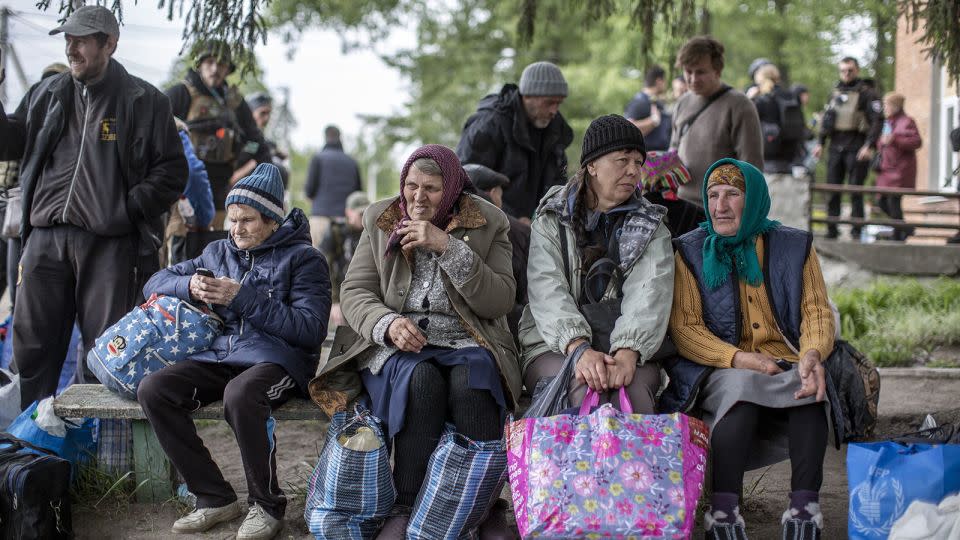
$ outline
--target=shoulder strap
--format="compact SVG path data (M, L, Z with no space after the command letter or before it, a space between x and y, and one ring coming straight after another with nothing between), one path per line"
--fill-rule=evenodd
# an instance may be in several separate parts
M708 98L706 103L695 113L682 124L679 129L679 138L681 139L687 133L689 129L698 117L716 101L726 93L733 88L728 85L723 85L722 88Z
M569 285L570 283L570 269L568 253L568 243L566 230L564 230L563 225L558 223L560 232L561 255L563 263L564 273Z

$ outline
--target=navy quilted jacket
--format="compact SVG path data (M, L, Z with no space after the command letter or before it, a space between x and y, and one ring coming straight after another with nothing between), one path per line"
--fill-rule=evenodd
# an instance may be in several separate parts
M198 267L210 269L216 277L227 276L241 283L241 288L229 306L215 306L215 310L225 321L224 333L214 341L211 349L192 356L192 360L250 366L264 361L282 365L305 393L307 381L316 373L320 347L326 336L331 299L327 264L321 253L311 245L308 220L301 210L293 209L279 229L261 245L248 251L238 249L231 238L210 243L198 258L165 269L152 276L143 289L146 297L156 293L189 300L189 282Z

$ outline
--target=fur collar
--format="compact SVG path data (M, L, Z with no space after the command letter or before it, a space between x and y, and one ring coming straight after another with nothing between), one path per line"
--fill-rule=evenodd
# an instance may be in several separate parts
M478 204L473 199L471 195L465 193L460 196L456 206L456 212L444 232L448 233L458 228L474 229L487 225L487 220L483 215ZM402 217L398 198L386 208L377 219L376 224L379 229L386 233L391 233Z

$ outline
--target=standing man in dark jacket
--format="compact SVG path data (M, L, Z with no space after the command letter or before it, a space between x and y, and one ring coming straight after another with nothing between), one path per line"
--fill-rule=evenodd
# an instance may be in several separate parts
M216 213L211 225L215 231L223 228L225 213L224 201L231 187L241 178L251 173L257 163L271 163L272 156L260 130L255 122L249 107L236 87L226 84L226 77L235 70L229 45L217 40L199 43L194 49L195 68L188 71L183 81L167 89L174 116L186 122L195 152L205 165L213 194Z
M340 131L336 126L330 125L325 128L325 145L322 150L314 155L309 165L305 188L305 195L311 202L310 232L315 246L319 246L334 219L343 220L346 200L351 193L362 190L359 168L355 160L344 152L340 137Z
M829 153L827 165L827 181L832 184L843 184L846 176L850 185L863 185L874 153L874 148L882 130L882 105L872 86L859 78L859 66L857 60L851 57L845 57L838 64L840 78L824 113L818 144L813 151L814 158L820 158L825 140L830 139ZM863 195L851 195L851 218L864 218ZM828 197L828 217L840 216L840 193L834 193ZM838 236L837 225L829 224L827 237L832 239ZM851 237L859 242L860 226L852 226Z
M477 112L468 118L457 148L458 156L463 163L481 164L508 177L511 183L503 192L503 211L529 224L540 200L550 187L565 182L567 161L565 150L573 141L573 131L558 110L568 93L568 86L559 68L550 62L541 61L528 65L523 71L518 85L504 84L499 94L489 94L480 101Z
M162 236L161 216L182 192L187 176L187 165L166 97L151 85L129 74L113 57L120 29L112 13L102 6L83 6L50 34L65 33L70 72L50 77L31 89L23 104L10 118L0 108L0 159L21 159L21 184L23 188L22 259L13 333L16 360L21 376L21 406L54 394L75 318L79 323L86 351L91 348L96 337L137 303L143 278L159 268L158 252Z

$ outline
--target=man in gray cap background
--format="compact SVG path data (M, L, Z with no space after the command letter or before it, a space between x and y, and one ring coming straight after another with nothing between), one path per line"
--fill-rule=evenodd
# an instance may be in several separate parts
M145 279L159 269L158 251L163 237L161 216L184 190L188 169L167 98L149 83L132 76L112 56L118 44L119 26L112 13L102 6L83 6L73 12L64 24L49 33L64 33L69 72L51 76L30 89L20 108L8 117L0 105L0 159L21 159L23 253L20 261L18 299L14 308L13 341L15 360L20 372L22 408L55 392L75 319L79 323L85 351L90 350L96 337L138 303ZM84 381L82 360L78 366L77 381Z
M480 102L477 110L466 122L456 152L463 163L481 164L508 177L510 181L503 194L503 210L528 224L540 200L550 186L565 183L567 161L564 149L573 141L573 132L558 110L568 93L567 83L559 68L550 62L541 61L530 64L523 71L518 85L505 84L499 93L485 96Z

